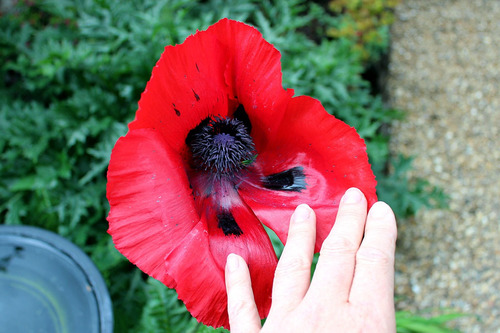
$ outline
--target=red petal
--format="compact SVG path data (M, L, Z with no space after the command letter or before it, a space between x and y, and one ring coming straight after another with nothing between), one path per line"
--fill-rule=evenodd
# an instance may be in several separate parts
M175 286L174 282L167 274L164 264L164 256L178 244L178 240L184 237L195 226L199 219L194 209L193 200L189 187L189 183L179 156L168 147L157 130L149 129L131 130L126 136L119 139L112 152L108 173L107 195L111 208L108 216L109 226L109 231L118 250L143 271L171 287Z
M168 272L176 282L176 289L179 295L192 315L205 324L216 327L223 326L229 329L229 323L227 313L227 298L224 279L224 267L228 253L237 253L245 259L249 267L251 276L255 299L261 318L266 316L270 308L272 284L277 259L267 234L251 210L245 206L233 207L231 212L243 232L240 236L230 235L225 236L221 229L217 227L216 208L211 206L206 210L201 222L180 242L183 246L178 246L167 255L165 259Z
M179 151L185 145L184 141L189 131L197 125L210 114L226 116L228 112L228 97L229 91L224 78L224 74L228 57L227 51L218 39L218 36L209 30L188 37L183 44L172 46L167 46L153 70L151 78L139 102L139 108L136 114L136 119L129 125L129 129L146 128L157 128L165 140L174 150Z
M233 94L245 108L255 133L263 133L267 136L274 134L277 125L283 116L283 111L293 94L293 90L286 90L282 87L281 54L273 45L264 40L260 32L254 28L239 22L224 19L211 27L218 35L231 54L231 58L226 69L225 78ZM264 140L263 136L253 137L256 145L260 145L260 140Z
M328 114L318 100L305 96L293 98L289 104L277 135L258 151L259 155L255 164L256 172L262 176L267 176L298 166L302 166L306 175L307 188L300 192L271 190L263 188L258 177L241 185L239 192L245 201L254 211L261 221L275 231L282 241L286 240L289 219L298 203L308 203L317 213L317 235L316 250L317 252L334 222L340 199L348 188L357 187L365 193L370 207L377 199L375 187L376 181L369 164L364 142L353 128Z
M153 70L152 76L141 98L135 120L129 125L130 129L145 128L157 128L171 147L177 151L181 150L188 132L209 115L226 116L235 110L238 104L243 104L255 129L259 132L272 134L283 115L283 111L294 92L284 90L282 86L280 56L279 51L263 39L262 35L254 28L240 22L224 19L209 27L206 31L199 32L187 38L183 44L167 47ZM255 138L257 145L264 137Z

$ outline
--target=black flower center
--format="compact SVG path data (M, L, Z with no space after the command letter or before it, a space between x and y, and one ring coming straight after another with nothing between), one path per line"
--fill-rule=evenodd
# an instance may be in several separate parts
M234 118L210 117L204 120L188 134L186 142L190 148L193 159L193 167L198 170L202 170L207 171L219 177L224 176L232 175L251 164L255 158L255 146L247 128L243 121Z

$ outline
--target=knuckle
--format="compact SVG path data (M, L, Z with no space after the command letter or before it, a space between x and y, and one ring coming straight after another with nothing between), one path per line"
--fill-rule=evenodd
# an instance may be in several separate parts
M251 282L249 277L245 276L233 276L231 280L226 282L226 287L227 291L228 299L230 298L234 303L240 300L245 300L249 297L251 298L252 291L252 287Z
M390 244L396 243L397 237L397 228L395 224L391 225L386 225L370 226L369 233L377 235L378 238L382 239L386 239Z
M300 256L295 256L291 258L283 258L278 264L275 274L276 277L285 276L294 273L309 271L311 267L311 261L307 258Z
M228 315L232 318L236 318L244 314L248 313L252 311L252 305L249 301L242 299L234 299L228 303Z
M371 264L382 265L391 265L394 261L394 255L381 249L373 247L361 247L356 254L356 262L362 262Z
M349 205L348 207L344 207L342 211L339 211L337 219L341 219L345 221L351 221L364 222L364 221L366 217L366 212L363 210L359 210L359 207L355 206L351 206Z
M226 286L232 290L243 290L247 288L248 283L246 279L241 278L241 276L233 276L228 286Z
M295 240L298 242L303 242L303 239L307 239L311 238L314 234L314 230L308 225L304 223L302 223L298 225L295 225L290 229L288 237L291 239ZM288 239L287 242L289 241Z
M321 248L320 254L329 256L346 255L354 255L359 245L348 237L340 234L335 234L337 235L333 235L325 240Z

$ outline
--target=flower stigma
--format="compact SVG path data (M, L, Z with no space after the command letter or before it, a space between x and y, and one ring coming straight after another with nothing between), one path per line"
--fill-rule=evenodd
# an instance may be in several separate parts
M222 230L225 236L240 236L243 232L230 211L236 207L240 207L243 203L234 185L241 179L241 171L253 163L256 159L255 148L249 129L244 120L237 119L236 117L208 117L203 120L187 135L186 142L192 154L191 167L193 172L189 172L188 176L193 187L193 194L199 198L199 206L200 211L208 207L215 212L215 218L217 222L217 227Z
M243 122L235 118L209 117L202 121L199 125L189 132L186 142L191 150L194 169L208 172L213 175L216 179L227 178L231 178L244 168L248 167L255 159L255 146L247 128Z

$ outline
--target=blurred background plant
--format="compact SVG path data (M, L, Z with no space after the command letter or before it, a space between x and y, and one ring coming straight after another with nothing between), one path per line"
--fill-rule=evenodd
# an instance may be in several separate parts
M328 4L328 9L338 17L339 22L334 26L327 28L327 36L334 38L348 38L354 42L352 46L353 51L361 53L362 60L367 61L376 61L382 54L386 53L389 46L389 28L394 19L394 9L402 0L331 0Z
M394 120L403 118L403 113L387 107L365 75L370 63L376 62L388 49L388 27L396 1L367 0L359 1L244 0L240 1L220 0L191 1L187 0L21 0L1 3L0 24L0 223L33 225L54 231L74 242L88 253L101 271L108 285L114 304L116 332L202 332L214 330L197 323L187 312L175 293L138 270L116 251L107 232L106 216L109 207L105 196L106 170L111 150L118 137L126 133L128 122L133 119L138 101L155 63L166 45L180 43L190 34L203 29L223 17L244 21L257 27L282 53L284 87L294 88L297 95L305 94L318 98L329 112L353 126L366 141L371 162L378 181L379 198L392 204L400 218L415 213L421 206L445 205L444 193L423 180L410 180L406 172L411 168L411 158L393 156L389 153L387 128ZM398 318L405 323L422 318L401 312ZM399 332L424 332L401 327ZM432 326L444 329L442 321ZM274 240L278 253L282 246Z

